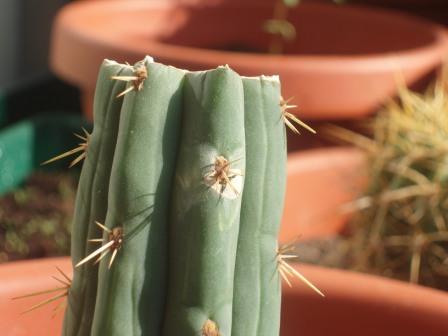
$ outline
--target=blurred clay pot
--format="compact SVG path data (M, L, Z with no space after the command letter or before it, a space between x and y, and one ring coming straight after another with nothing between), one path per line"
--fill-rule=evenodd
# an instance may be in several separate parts
M341 210L342 206L359 195L366 181L365 170L365 155L359 150L352 147L327 147L327 148L308 150L288 154L287 188L280 237L280 241L289 242L295 239L308 239L334 235L340 232L344 227L348 218Z
M359 336L396 336L400 335L413 336L431 336L448 335L448 293L384 278L351 272L305 265L295 265L296 269L303 274L322 290L327 297L323 298L299 282L295 282L293 287L283 286L281 336Z
M221 3L201 1L143 1L84 1L68 4L58 15L53 28L51 55L51 67L59 76L80 87L83 94L85 112L91 117L93 93L99 65L104 58L133 63L143 58L146 53L153 56L156 61L191 70L209 69L226 63L242 75L279 74L282 82L284 98L293 97L300 108L300 117L304 119L328 119L355 118L364 116L376 110L387 98L395 95L397 87L397 78L403 78L408 85L421 84L427 80L447 55L448 39L444 28L435 24L397 12L345 5L341 6L312 3L305 3L290 13L290 19L295 25L298 33L295 42L285 44L285 55L273 55L265 54L270 37L262 31L263 22L272 16L272 1L225 1Z
M5 263L0 265L0 277L1 281L0 290L0 328L2 336L47 336L60 335L63 316L63 311L59 311L53 318L53 309L58 305L60 301L51 304L45 305L40 308L28 313L22 313L33 305L62 292L57 292L24 299L12 300L12 298L28 294L55 288L62 285L51 277L54 276L61 277L55 266L71 277L72 272L70 259L65 257L62 258L48 258Z
M395 336L399 335L414 336L435 336L448 334L448 297L446 293L396 281L344 271L334 270L305 265L293 265L296 269L313 281L327 296L322 298L300 282L294 282L293 288L283 287L281 336L345 336L352 335L375 336ZM11 301L12 297L52 288L61 285L50 276L57 275L56 265L70 275L71 263L69 258L50 258L30 261L8 263L0 265L0 278L2 282L0 289L0 328L2 336L38 336L59 335L62 326L63 312L58 312L53 319L53 308L59 304L54 302L26 314L20 314L32 305L41 301L43 297L36 297Z

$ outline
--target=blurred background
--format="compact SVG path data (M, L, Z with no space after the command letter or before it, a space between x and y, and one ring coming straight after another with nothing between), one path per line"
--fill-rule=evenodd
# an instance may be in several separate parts
M56 26L55 18L66 5L98 2L93 0L76 1L62 0L0 0L0 133L0 192L3 196L0 200L0 262L30 257L67 254L69 250L69 231L79 167L64 173L68 160L40 168L42 162L77 145L72 133L79 132L81 126L91 127L92 95L98 60L108 56L107 50L91 63L85 86L80 79L86 72L82 63L76 64L83 57L89 60L89 47L81 43L79 47L68 23L65 27L62 22L71 22L67 14ZM332 226L341 227L342 218L328 221L328 213L349 196L341 192L316 209L314 205L322 196L323 190L315 187L302 206L314 211L297 210L297 196L288 193L284 222L297 222L306 238L309 230L311 237L320 230L324 233ZM424 24L438 23L441 30L448 22L448 2L441 0L346 0L339 6L341 15L353 5L388 11L400 15L404 13L428 20ZM323 164L327 166L333 156L337 171L345 169L344 162L358 162L351 154L334 152L318 153L323 149L342 144L322 131L315 135L305 131L299 138L289 133L290 161L308 162L308 157L317 162L324 156ZM359 123L376 111L370 110L357 115L357 107L349 114L338 115L328 111L328 104L332 104L331 90L318 98L323 102L328 101L327 106L311 103L308 108L306 100L311 93L305 92L303 101L299 95L297 115L318 130L329 123L368 134ZM178 25L156 20L154 26L160 25L160 41L177 44L199 43L203 32L205 40L210 39L193 10L185 10L182 14L192 18ZM291 22L297 25L297 41L310 40L312 48L325 51L323 60L337 58L339 53L330 49L339 44L321 41L317 27L322 26L324 14L319 14L311 20L312 29L318 31L316 38L303 36L313 31L302 25L308 15L301 3L296 7L300 15L296 17L296 8L289 8ZM389 39L386 27L372 25L366 38L356 32L365 30L361 18L344 28L347 35L352 35L365 47L359 47L358 53L371 47L374 55L377 44L370 37L380 41ZM262 28L263 20L267 20L270 12L275 17L275 8L282 0L257 1L265 7L263 17L253 12L261 21L249 21L238 29L251 31L248 36L256 40L266 35ZM173 3L187 5L206 3L210 7L232 4L232 14L240 18L239 10L252 1L221 0L210 1L192 0L147 0L148 3ZM290 183L324 186L326 169L314 166L311 170L300 173L298 179L290 177ZM424 79L424 84L417 87L421 92L435 78L433 70L441 65L441 59L438 55L411 81L411 85ZM349 51L345 51L344 63L348 72L340 78L355 76L354 89L362 79L373 92L383 84L370 77L360 79L351 73L357 66L351 66ZM393 43L405 46L407 38L420 49L418 33L404 27L388 46L393 49ZM102 35L101 23L92 25L87 20L85 30L92 29L90 36ZM133 61L134 53L128 57L125 52L116 54L120 61ZM331 1L307 0L304 5L320 3L334 7ZM316 88L327 86L326 79L318 79ZM80 19L69 24L83 28L84 20ZM129 5L133 0L111 0L111 2ZM291 87L287 71L284 75L286 90ZM210 28L226 23L217 18L216 24L208 23ZM390 88L384 92L392 97L398 93ZM218 37L209 41L209 47L221 41ZM55 56L50 68L50 51L53 47ZM205 13L215 18L219 10ZM175 66L189 65L173 59ZM304 84L308 85L315 80L305 77ZM226 42L218 48L235 47ZM189 40L190 30L198 41ZM295 49L285 49L288 54L295 53ZM337 15L330 11L327 18ZM341 39L342 48L347 40ZM343 26L336 22L337 30ZM275 66L268 71L276 72ZM346 50L356 50L356 46ZM70 57L80 52L80 56ZM382 53L385 47L379 47ZM227 62L225 57L220 62ZM313 70L320 70L318 65ZM322 29L324 35L329 33ZM328 43L323 47L318 45Z
M0 55L0 89L4 89L33 78L37 76L41 76L49 72L48 63L48 56L51 27L57 11L71 0L0 0L0 45L2 51ZM354 0L349 3L366 5L394 9L414 14L444 24L448 24L448 1L439 0Z
M83 4L96 3L124 3L132 18L132 0L99 1L39 0L0 0L0 262L56 255L68 255L70 227L80 164L68 171L69 158L44 167L41 163L78 145L73 133L79 133L81 126L91 130L93 89L99 60L108 57L131 62L145 53L145 45L153 38L159 42L189 48L225 50L224 56L215 62L228 63L243 71L276 73L278 67L288 93L293 92L293 82L298 82L305 93L297 98L297 115L319 131L317 136L305 131L298 137L291 132L288 136L290 167L288 185L307 190L306 197L292 193L293 187L288 188L282 240L298 230L307 238L330 233L345 226L346 217L329 215L343 202L351 198L336 171L357 181L362 155L351 147L341 147L354 135L333 130L334 138L319 130L329 123L371 138L372 132L359 125L384 108L370 98L379 94L382 104L391 98L400 97L395 76L401 68L412 73L403 75L406 83L422 92L435 81L446 55L446 26L448 22L448 2L443 0L356 0L338 1L339 5L323 0L291 2L288 15L279 26L264 24L270 19L276 19L276 7L282 0L255 1L261 12L245 5L254 1L147 0L147 3L174 3L172 20L146 9L152 17L147 30L137 37L148 36L141 49L110 47L120 33L120 24L115 25L113 19L103 18L97 22L92 11L82 12ZM341 95L337 89L331 89L324 74L327 66L317 65L318 80L307 77L314 70L298 62L292 69L302 69L299 75L280 68L284 63L280 58L270 58L261 69L235 63L238 55L253 55L258 53L270 36L284 38L286 56L306 54L323 62L335 62L337 76L329 80L341 87L352 80L347 87L354 101L332 108ZM242 13L246 15L237 33L246 38L243 45L229 34L222 38L216 34L220 25L241 23ZM184 52L162 57L163 62L191 68L210 67L214 61L188 63L176 58ZM364 63L371 55L376 68L390 67L374 79L366 77L372 70ZM298 50L282 30L291 24L296 27ZM104 35L107 42L104 51L96 51L96 40ZM338 15L342 17L326 30L318 28ZM86 66L72 67L79 59L94 60ZM323 192L329 184L336 185L334 193L327 195ZM370 22L370 10L381 9L378 15ZM318 97L313 100L309 87L314 87ZM309 6L324 3L330 10ZM148 44L148 50L160 51L153 45ZM352 36L358 45L349 45ZM358 99L361 94L368 108ZM362 92L356 91L361 82L363 86ZM50 67L50 49L54 57ZM205 12L210 18L201 20ZM315 55L312 50L324 50Z
M20 82L37 76L41 76L49 72L48 65L48 53L50 38L51 26L54 18L58 10L69 1L63 0L50 0L46 1L32 0L1 0L0 5L0 43L2 52L0 56L0 88L12 86Z
M279 74L282 82L281 116L287 126L288 157L286 198L279 240L282 247L295 249L300 262L320 265L310 271L317 281L341 293L327 299L324 306L307 292L288 301L296 306L288 318L295 323L298 315L308 322L325 315L325 323L317 322L309 335L350 335L333 327L360 329L354 335L446 335L448 311L446 293L434 291L429 295L417 286L406 287L397 282L383 283L385 277L448 291L448 105L446 61L448 57L448 0L76 0L0 0L0 264L15 265L11 261L69 255L71 226L82 159L88 140L81 138L93 130L92 113L97 71L104 57L132 64L149 54L162 63L191 70L208 69L225 63L243 75ZM358 278L346 269L373 274L382 278ZM301 126L300 119L316 130L316 134ZM12 287L25 293L11 277ZM67 257L64 261L66 269L71 268ZM362 323L376 323L367 329ZM344 269L341 273L333 272L332 268ZM9 298L8 289L0 293ZM378 285L371 291L370 284Z

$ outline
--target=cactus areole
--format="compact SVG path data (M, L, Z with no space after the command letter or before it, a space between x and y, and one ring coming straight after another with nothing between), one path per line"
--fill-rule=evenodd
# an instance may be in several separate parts
M74 274L69 290L63 330L63 336L126 336L133 335L160 336L274 336L279 334L280 322L281 277L297 276L285 261L290 255L282 254L277 242L286 184L286 143L283 101L278 76L241 77L226 65L209 71L191 72L157 63L149 56L133 66L105 60L100 69L94 101L94 128L91 134L86 131L79 148L61 155L57 159L76 153L76 163L83 160L75 211L72 239L72 258Z

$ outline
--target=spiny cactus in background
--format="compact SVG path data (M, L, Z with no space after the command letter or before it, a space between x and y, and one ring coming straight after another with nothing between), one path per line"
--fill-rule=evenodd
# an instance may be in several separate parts
M292 275L305 279L285 262L288 257L277 242L286 181L286 154L285 119L301 124L287 109L292 107L281 98L279 77L241 77L225 65L209 71L191 72L153 62L150 56L132 66L105 61L101 67L95 97L93 134L85 136L81 158L85 158L79 185L72 239L73 281L70 290L63 331L64 336L104 335L243 336L278 335L280 323L280 276ZM297 131L292 123L288 120L288 125Z
M448 97L445 85L446 81L441 80L424 95L414 93L403 87L399 90L399 101L389 103L383 112L379 114L373 124L374 140L346 130L332 129L335 135L356 144L366 152L368 160L368 187L364 196L350 204L349 208L357 211L351 224L354 235L350 255L353 259L353 268L395 277L443 289L448 289L448 130Z

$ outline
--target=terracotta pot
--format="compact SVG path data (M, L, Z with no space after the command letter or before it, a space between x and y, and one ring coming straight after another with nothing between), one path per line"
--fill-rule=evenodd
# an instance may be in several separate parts
M448 4L446 0L350 0L350 4L358 4L372 6L378 6L386 8L391 8L409 13L421 17L446 25L448 24Z
M398 335L415 336L446 335L448 331L448 297L446 293L400 282L359 274L304 265L294 266L314 282L327 296L323 299L301 283L295 283L293 288L283 286L283 298L281 336L288 336L340 336L356 335L371 336L394 336ZM59 284L51 276L56 274L55 265L70 274L71 264L68 257L11 263L0 265L0 278L2 282L0 289L0 328L2 336L44 336L60 334L63 313L59 312L52 319L52 310L58 303L53 303L26 314L21 314L24 310L43 299L38 297L13 301L9 300L15 296L51 288Z
M448 293L393 280L346 271L327 269L314 266L301 265L296 268L317 285L325 294L327 298L321 298L308 288L299 283L295 283L293 289L283 285L282 327L281 336L359 336L396 336L400 335L413 336L435 336L448 335Z
M280 236L280 240L284 242L292 241L297 238L304 239L334 235L344 228L347 218L341 211L341 206L355 197L360 193L366 180L364 175L365 159L361 151L350 147L334 147L330 148L316 149L293 153L288 156L288 164L287 187L285 205Z
M294 96L300 107L300 116L305 119L332 119L358 117L374 111L386 98L395 95L397 75L401 74L408 84L413 84L425 78L441 63L447 53L447 36L443 28L437 25L399 13L348 6L335 6L309 3L299 6L290 17L297 27L299 37L286 48L287 55L269 55L262 53L233 52L216 50L242 46L257 51L265 51L269 37L260 31L262 23L271 16L272 6L269 1L224 2L218 6L202 2L182 5L172 1L82 1L67 5L59 14L54 24L51 55L51 67L57 74L80 87L84 96L84 107L87 113L91 112L93 90L100 62L105 58L134 62L141 59L146 53L154 56L157 61L192 70L212 68L221 64L228 64L243 75L280 74L286 97Z
M440 7L447 4L445 0L354 0L354 2L360 2L365 3L371 5L378 5L399 6L404 8L409 7L424 7L433 6L435 7L438 6Z
M63 315L60 311L53 319L53 310L57 303L46 305L29 313L21 314L33 305L51 296L38 296L33 298L16 300L11 300L11 298L40 291L47 290L62 285L50 276L60 276L55 266L59 267L67 274L71 276L71 264L68 258L47 258L27 261L5 263L0 265L0 277L1 281L0 290L0 330L2 336L47 336L59 335L60 333Z

